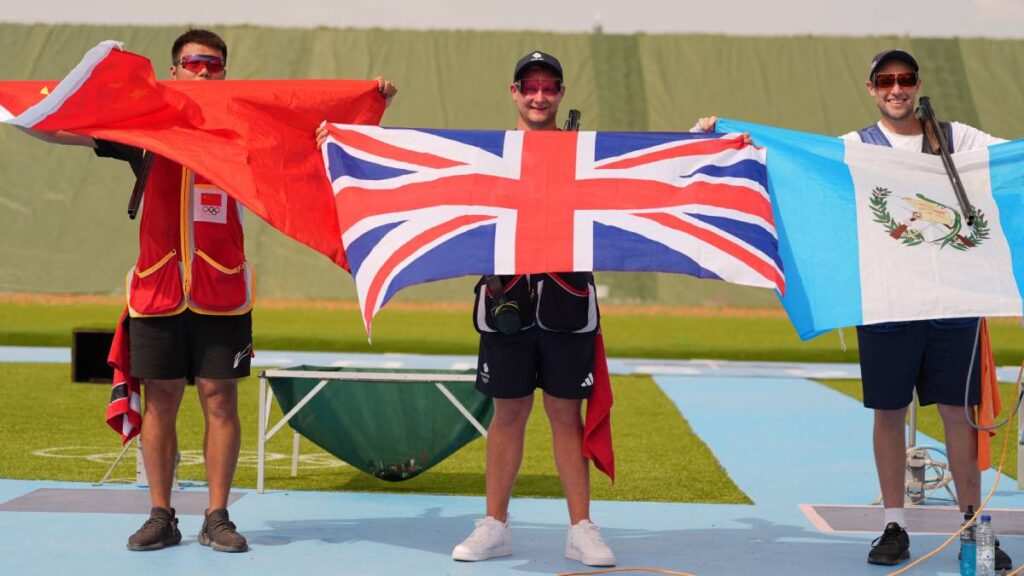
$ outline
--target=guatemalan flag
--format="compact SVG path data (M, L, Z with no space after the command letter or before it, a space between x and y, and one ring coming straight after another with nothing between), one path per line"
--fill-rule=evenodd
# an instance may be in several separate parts
M769 179L787 284L783 303L801 338L807 339L834 328L891 321L979 316L1021 316L1024 281L1024 140L952 155L969 199L978 212L973 226L967 226L940 158L936 156L724 119L717 121L719 130L749 132L755 143L766 148Z
M739 134L644 133L395 129L372 126L328 125L329 138L322 150L326 171L335 194L342 239L368 331L374 314L401 288L417 283L468 275L613 270L672 272L785 291L762 151L744 142Z

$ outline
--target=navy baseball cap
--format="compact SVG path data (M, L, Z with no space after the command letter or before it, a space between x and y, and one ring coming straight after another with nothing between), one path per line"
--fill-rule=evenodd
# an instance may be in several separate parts
M905 51L897 49L892 49L883 51L875 55L871 62L869 70L869 80L873 78L875 71L885 62L889 60L896 59L903 61L912 67L915 72L919 71L919 66L917 62L911 54Z
M517 63L515 67L513 80L518 81L526 70L532 66L539 66L548 68L556 74L559 79L563 79L563 74L562 67L558 59L551 55L540 51L533 51L522 57Z

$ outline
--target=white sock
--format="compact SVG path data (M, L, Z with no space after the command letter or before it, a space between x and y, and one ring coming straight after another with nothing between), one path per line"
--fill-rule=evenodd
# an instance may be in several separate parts
M893 521L901 527L905 529L907 528L905 509L901 507L902 508L884 508L884 515L883 528Z

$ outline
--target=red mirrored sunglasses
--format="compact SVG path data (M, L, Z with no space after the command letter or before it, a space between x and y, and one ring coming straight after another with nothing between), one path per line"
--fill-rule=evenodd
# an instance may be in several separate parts
M876 88L885 89L891 88L896 84L905 88L910 88L916 86L918 82L918 76L916 72L903 72L899 73L880 73L875 75L874 84Z
M197 74L204 68L211 74L216 74L222 72L225 68L224 62L220 57L200 54L190 54L182 57L177 64L192 73Z
M533 79L520 80L515 83L517 90L525 96L531 96L540 92L547 96L555 96L561 92L561 81L557 79L547 78L531 78Z

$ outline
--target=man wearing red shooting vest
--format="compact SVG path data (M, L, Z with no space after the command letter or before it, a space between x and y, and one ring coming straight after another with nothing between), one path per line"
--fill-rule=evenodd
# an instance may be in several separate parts
M210 501L198 541L220 551L240 552L247 549L247 542L230 521L226 508L240 445L240 427L237 409L237 380L248 375L251 350L252 275L244 255L241 207L225 193L205 183L204 178L165 158L154 156L144 195L138 262L125 279L128 304L131 375L145 382L145 410L140 437L153 506L149 520L127 541L130 550L153 550L180 543L181 535L170 499L177 448L176 418L187 380L194 378L206 424L205 458ZM227 46L219 36L208 31L190 30L174 41L170 74L174 80L222 80L226 75ZM93 141L97 156L127 160L137 172L143 157L139 149L105 141Z
M194 379L206 422L204 452L209 490L209 505L197 541L220 552L243 552L249 546L230 520L226 507L240 448L240 428L237 406L237 380L249 375L252 348L251 315L254 294L252 274L245 257L241 205L201 176L166 158L154 156L145 188L138 261L127 277L130 374L144 382L146 407L141 429L141 439L152 504L150 517L128 540L129 550L154 550L180 543L181 535L170 499L177 449L176 418L187 380ZM227 46L219 36L206 30L190 30L173 42L170 74L173 80L223 80L226 74ZM139 175L146 160L143 151L138 148L64 132L34 134L51 142L93 147L98 156L126 160ZM394 86L378 77L380 92L387 97L395 95Z

